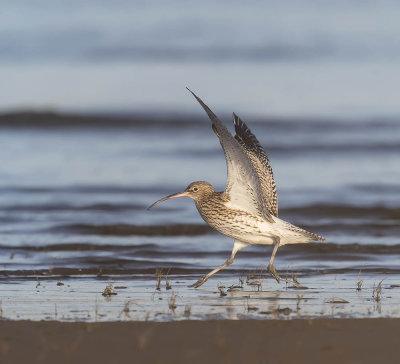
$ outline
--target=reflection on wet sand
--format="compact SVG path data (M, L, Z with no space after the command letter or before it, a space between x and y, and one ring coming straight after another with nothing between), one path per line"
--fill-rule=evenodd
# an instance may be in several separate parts
M258 319L273 318L277 319L339 317L359 318L366 317L400 317L400 290L396 276L386 275L378 281L375 275L362 274L364 284L361 290L357 289L357 275L348 274L340 275L308 276L301 277L301 288L279 285L270 278L261 278L262 288L243 282L242 288L238 279L224 275L223 280L236 288L221 286L221 281L213 279L200 289L191 289L187 287L194 278L169 275L169 289L163 276L158 287L157 278L128 280L115 276L112 280L80 278L76 279L63 279L62 283L42 277L37 281L15 281L3 282L1 289L1 313L3 319L21 319L75 321L109 321L118 320L153 321L221 319Z

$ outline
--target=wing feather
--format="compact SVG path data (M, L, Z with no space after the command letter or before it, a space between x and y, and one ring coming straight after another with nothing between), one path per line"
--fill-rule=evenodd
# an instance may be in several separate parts
M278 205L276 185L274 180L273 171L268 158L264 150L255 136L243 121L233 112L233 121L236 133L235 138L240 144L245 152L248 156L257 174L260 182L264 201L268 208L271 214L277 217L278 215Z
M210 109L198 96L188 89L207 113L212 122L212 128L219 139L221 145L224 152L227 166L227 181L224 193L224 197L229 200L228 205L233 208L241 209L263 217L270 222L275 223L265 203L259 179L251 161L237 140L232 135L224 125Z

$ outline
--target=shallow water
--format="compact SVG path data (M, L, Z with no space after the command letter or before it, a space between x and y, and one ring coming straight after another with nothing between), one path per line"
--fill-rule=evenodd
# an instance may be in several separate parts
M284 319L330 317L400 317L400 287L397 275L365 274L332 274L300 277L296 279L300 286L294 286L291 279L279 285L259 272L255 272L255 276L246 281L246 277L238 278L239 274L225 273L213 278L198 290L186 287L198 277L175 274L171 275L167 278L171 288L167 290L164 275L159 291L155 285L155 279L145 278L147 274L138 274L133 277L119 276L95 278L89 275L64 279L60 281L41 276L37 280L9 281L1 285L2 304L1 309L2 318L16 320L26 319L37 320L84 321L146 320L163 321L190 319L200 320L211 319L263 319L280 318ZM111 283L113 295L103 296L102 291ZM362 281L361 290L356 289L358 281ZM381 283L381 291L376 294L376 288ZM383 282L376 280L378 276Z
M159 117L111 118L109 122L74 118L72 123L51 115L46 122L41 117L29 126L12 127L4 118L0 134L0 223L0 269L2 312L3 318L15 319L110 320L120 319L165 320L185 318L185 306L191 307L190 318L203 319L214 316L223 318L293 316L347 315L353 317L378 316L399 316L400 252L400 169L399 121L393 120L345 122L331 121L323 122L258 119L246 121L268 152L277 180L280 217L326 237L327 242L280 247L274 264L282 276L296 277L308 290L285 288L292 283L278 284L264 273L272 247L248 247L238 253L234 263L196 290L186 287L206 272L222 263L230 254L233 241L206 227L190 199L178 199L165 202L146 212L146 207L162 196L182 190L193 180L208 180L218 189L223 189L226 174L223 154L206 117ZM250 284L221 298L218 285L229 287L253 272L262 279L262 293L256 293L257 287ZM156 291L155 268L168 272L173 289ZM107 283L126 286L107 300L101 295ZM382 281L382 296L380 300L372 298L373 285ZM172 291L177 294L175 314L167 305ZM347 300L346 304L328 303L334 296ZM363 279L363 289L356 292L356 282ZM297 309L298 295L303 296ZM65 284L57 287L58 280Z

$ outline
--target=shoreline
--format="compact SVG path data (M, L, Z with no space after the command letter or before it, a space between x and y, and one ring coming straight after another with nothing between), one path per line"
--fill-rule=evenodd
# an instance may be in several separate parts
M24 362L35 363L80 363L86 362L107 363L119 361L127 361L139 363L242 363L246 362L301 363L374 363L383 360L387 363L398 362L400 347L400 319L386 318L348 319L319 319L265 320L240 320L160 322L108 322L94 323L46 321L37 322L29 321L0 321L0 363Z
M112 110L103 110L89 109L85 111L75 110L66 110L54 108L16 108L11 110L4 109L0 111L0 128L14 128L18 129L29 128L47 129L84 128L104 128L108 129L123 128L147 128L165 126L181 128L189 126L193 128L203 127L206 120L201 112L185 111L179 109L171 110L156 109L128 110L124 111ZM259 126L266 125L270 128L287 128L310 129L321 128L328 130L332 130L353 128L358 130L362 127L369 128L383 127L381 125L397 126L399 117L374 117L350 118L350 125L348 117L319 117L264 115L259 114L252 117L252 122ZM220 114L221 119L231 120L231 112Z

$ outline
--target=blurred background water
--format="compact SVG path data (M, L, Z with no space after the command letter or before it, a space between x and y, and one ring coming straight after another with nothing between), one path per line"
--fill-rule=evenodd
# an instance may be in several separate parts
M184 86L189 86L230 126L233 110L251 127L269 155L277 182L280 217L326 237L327 243L283 247L277 252L276 269L309 277L316 285L320 274L367 274L397 282L400 271L400 116L397 90L400 83L399 3L394 1L372 2L345 1L241 2L204 1L199 4L180 1L118 1L18 1L3 3L0 14L0 111L0 277L3 282L30 280L42 275L49 279L123 277L127 279L152 278L156 267L170 269L170 274L191 280L225 260L231 248L231 240L206 228L191 201L182 199L169 201L147 212L146 207L162 196L182 190L193 180L208 180L218 189L224 189L226 171L222 150L206 116ZM234 264L217 276L238 274L267 265L270 247L251 247L240 252Z
M162 196L183 190L190 181L208 179L219 191L225 187L226 169L223 153L206 117L176 118L172 121L155 119L142 124L125 117L120 126L106 126L99 116L89 128L86 117L75 117L76 125L63 124L60 116L49 116L54 125L36 123L30 127L2 126L0 135L1 153L0 213L1 263L5 274L32 275L34 270L48 271L49 267L58 268L63 273L97 272L101 269L116 273L153 273L156 266L165 265L171 268L182 268L187 273L202 271L222 261L231 248L231 239L201 227L203 223L191 201L184 199L168 201L150 211L145 208ZM399 272L400 193L399 178L399 142L400 124L393 122L366 123L273 121L262 119L249 123L270 156L277 183L281 217L325 236L329 243L324 245L287 247L280 249L277 260L283 268L291 266L298 271L318 273L322 269L355 271L379 268L382 273L392 270ZM270 250L254 247L231 269L243 270L265 264Z
M2 3L0 29L0 58L1 76L0 105L1 109L30 108L53 108L58 110L89 111L97 110L174 112L179 111L200 112L183 87L187 85L211 101L223 111L230 112L234 109L246 114L288 116L362 118L399 116L398 87L400 79L400 26L398 20L400 5L397 1L287 1L203 1L199 4L177 0L148 2L123 0L109 1L37 1L19 0Z

